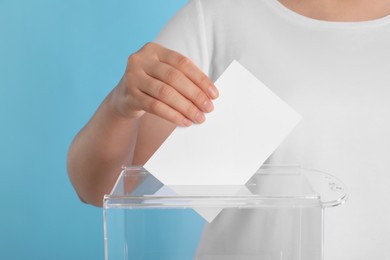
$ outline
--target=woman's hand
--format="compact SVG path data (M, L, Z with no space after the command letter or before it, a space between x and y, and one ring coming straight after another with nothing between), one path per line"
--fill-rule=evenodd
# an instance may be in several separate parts
M148 43L137 52L133 54L128 58L128 62L125 74L118 85L113 92L112 104L116 111L125 117L135 118L139 117L146 112L154 114L180 126L189 126L193 123L201 123L205 121L205 113L213 111L212 99L218 98L218 92L212 81L194 64L186 57L174 51L168 49L156 43Z

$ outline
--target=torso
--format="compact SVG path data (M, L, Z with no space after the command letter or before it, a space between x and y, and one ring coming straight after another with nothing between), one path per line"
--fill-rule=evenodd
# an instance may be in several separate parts
M390 157L390 53L390 11L389 0L356 0L351 4L352 0L269 0L200 0L203 7L202 15L191 13L192 17L204 19L205 39L209 54L199 53L202 45L196 46L190 45L199 40L199 35L182 26L167 36L162 43L186 53L190 58L197 57L200 64L212 79L216 80L233 59L237 60L273 91L302 115L303 120L270 158L268 162L282 164L297 163L304 167L329 172L346 183L349 193L349 200L344 206L327 210L325 224L325 259L346 260L387 259L390 255L390 188L390 167L388 162ZM232 216L220 219L238 234L254 224ZM205 231L203 245L213 247L212 241L222 234ZM267 219L255 216L252 221L267 223ZM188 12L176 24L187 23ZM234 243L228 238L224 238L227 246ZM270 235L274 226L267 226ZM331 4L337 4L337 8L331 8ZM185 40L178 42L175 36ZM192 7L195 12L200 10ZM194 0L191 4L199 3Z
M208 35L213 43L211 72L212 78L216 79L232 59L236 59L253 73L279 96L303 115L303 120L272 156L268 162L277 164L294 163L334 174L346 183L351 197L346 205L331 211L326 215L325 246L327 259L384 259L390 256L390 250L383 245L390 244L390 193L388 187L390 183L390 168L387 162L390 157L390 112L390 16L386 16L387 12L373 12L368 16L361 16L356 19L338 16L338 20L348 22L333 22L335 16L325 16L313 18L283 8L276 0L256 1L246 0L244 8L236 2L231 0L234 11L218 10L217 17L205 15L213 31Z

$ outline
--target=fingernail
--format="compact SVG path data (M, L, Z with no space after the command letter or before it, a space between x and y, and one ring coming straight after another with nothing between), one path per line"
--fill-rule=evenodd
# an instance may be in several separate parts
M197 123L201 123L205 121L205 117L203 113L199 112L198 112L195 117L196 124Z
M213 98L217 98L219 95L218 90L213 86L212 86L208 88L208 92L211 97Z
M203 105L203 107L206 112L210 112L213 111L214 106L213 106L212 102L211 102L207 100L206 100Z
M183 121L182 120L184 126L188 127L192 125L192 121L186 118L184 118Z

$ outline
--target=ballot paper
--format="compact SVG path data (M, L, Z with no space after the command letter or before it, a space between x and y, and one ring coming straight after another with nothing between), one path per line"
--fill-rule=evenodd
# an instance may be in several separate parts
M214 111L206 115L206 122L188 127L178 127L152 156L144 166L151 173L166 186L191 185L244 185L257 170L276 149L300 121L301 116L276 95L237 61L233 61L217 80L215 83L220 95L214 102Z
M178 185L176 186L163 186L154 194L160 196L175 196L185 196L190 198L185 202L189 205L194 204L200 204L195 202L191 201L190 197L196 196L199 201L199 197L209 198L209 201L205 200L202 201L203 205L199 206L200 205L195 206L193 209L208 222L212 222L215 218L223 209L215 205L218 202L210 197L220 197L218 198L226 197L230 198L240 196L248 196L253 195L246 185L206 185L201 186L191 185ZM163 199L159 199L158 203L164 203ZM148 203L156 203L156 201L151 201ZM219 200L223 202L223 199Z

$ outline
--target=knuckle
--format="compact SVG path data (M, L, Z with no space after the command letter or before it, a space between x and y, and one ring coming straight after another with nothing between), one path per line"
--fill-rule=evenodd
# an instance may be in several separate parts
M183 121L184 117L180 114L179 113L175 113L172 117L172 121L178 124L179 124Z
M205 75L202 75L199 80L200 85L203 86L207 87L210 83L210 82L209 78Z
M157 91L157 95L159 99L166 99L170 97L173 93L173 90L172 92L171 88L164 84L159 84L157 88L158 89Z
M154 49L156 45L156 44L152 42L148 42L141 48L144 50Z
M131 65L137 64L140 60L139 54L137 53L135 53L131 55L128 58L128 64Z
M174 82L178 80L180 76L180 75L175 69L171 68L166 71L166 75L165 75L167 82Z
M187 66L187 65L191 63L190 59L184 56L179 56L177 59L177 63L179 67L179 68L183 68Z
M195 101L198 103L202 101L205 101L206 99L206 98L202 91L198 90L194 95Z
M153 114L157 114L159 111L161 107L161 105L159 101L157 100L153 100L149 101L148 107L151 113L152 112Z
M184 110L186 115L187 115L191 118L194 118L196 115L198 111L195 107L195 106L191 104L187 104Z

